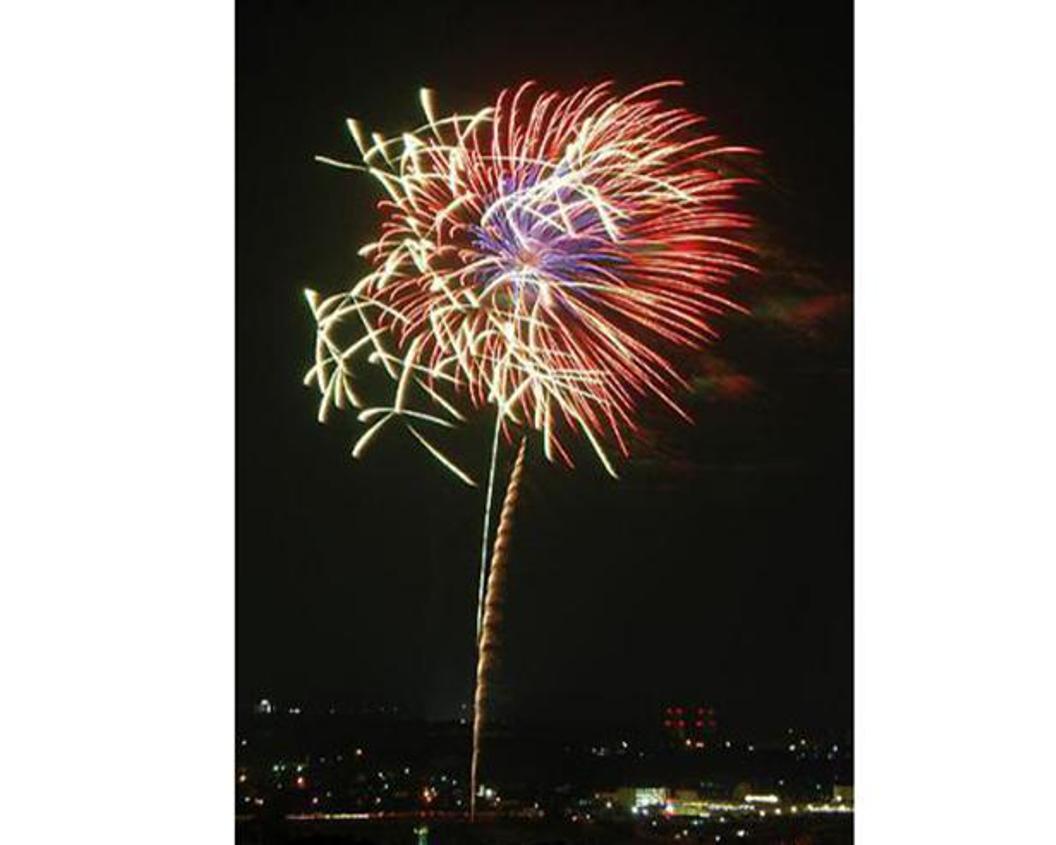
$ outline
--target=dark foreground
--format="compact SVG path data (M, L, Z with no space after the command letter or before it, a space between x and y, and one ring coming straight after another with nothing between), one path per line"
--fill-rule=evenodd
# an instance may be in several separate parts
M297 843L301 845L435 845L561 845L645 845L649 843L674 842L710 843L717 842L795 845L840 845L853 842L853 815L775 819L762 823L727 820L725 824L714 820L676 820L639 824L594 822L577 824L543 819L508 819L488 820L472 825L459 819L411 817L381 820L298 820L282 818L240 818L236 825L236 842L240 845L271 845L275 843Z

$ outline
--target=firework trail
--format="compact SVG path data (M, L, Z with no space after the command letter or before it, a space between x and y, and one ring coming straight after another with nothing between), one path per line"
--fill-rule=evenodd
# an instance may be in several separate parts
M519 495L520 484L523 473L526 439L522 437L508 483L505 497L499 520L487 581L480 632L478 636L478 658L477 662L473 720L473 739L470 782L470 818L475 819L479 767L480 745L489 689L490 672L494 665L497 650L499 634L498 627L501 620L509 547L511 539L514 513Z
M356 120L347 121L362 164L317 157L321 162L371 175L386 194L377 205L381 221L377 239L359 249L372 268L345 292L326 297L305 291L316 324L315 361L304 379L321 393L318 416L322 423L333 409L356 409L364 429L351 449L358 459L383 430L402 429L459 479L475 487L474 479L434 443L434 434L453 429L482 408L494 406L495 419L485 496L477 609L478 682L474 698L473 803L486 680L503 575L489 570L488 553L496 471L501 443L521 440L494 548L492 570L506 547L528 431L539 432L545 458L574 464L567 440L582 434L607 472L616 477L612 449L626 458L642 400L657 399L688 420L675 398L687 385L671 360L675 349L696 349L717 336L709 321L718 314L742 309L724 294L736 276L754 272L751 247L740 238L752 219L737 209L742 187L754 180L730 173L725 160L757 150L723 144L716 135L703 133L704 117L665 104L659 95L680 82L663 80L619 97L609 81L568 95L540 90L530 81L474 114L438 117L432 91L420 92L425 124L394 139L366 132ZM361 392L371 372L383 374L392 391L384 400L368 403Z

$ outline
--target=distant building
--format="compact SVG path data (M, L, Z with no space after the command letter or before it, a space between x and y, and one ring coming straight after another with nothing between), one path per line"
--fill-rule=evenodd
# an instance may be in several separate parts
M833 802L853 806L854 800L854 789L853 785L837 784L833 786Z
M710 746L717 728L716 714L713 707L705 705L682 706L674 705L665 708L663 720L664 732L672 743L686 747L702 749Z
M621 787L610 793L599 794L598 798L620 809L636 814L662 813L667 816L706 817L716 808L716 801L693 789L674 789L653 786L647 787Z
M663 787L622 787L611 793L606 793L605 797L624 809L630 811L636 811L652 807L662 806L666 804L668 791Z

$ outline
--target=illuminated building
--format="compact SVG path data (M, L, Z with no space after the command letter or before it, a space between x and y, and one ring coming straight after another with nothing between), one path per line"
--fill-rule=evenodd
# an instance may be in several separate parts
M622 787L610 793L599 793L597 797L635 815L644 816L656 815L706 818L718 811L734 811L742 809L741 805L725 800L718 800L709 797L694 789L674 789L663 787Z
M668 796L668 790L663 787L622 787L611 793L606 793L605 797L626 810L637 812L651 808L658 807L666 804Z
M686 706L673 705L665 708L663 722L664 733L673 743L687 747L700 749L710 746L717 726L714 708L706 705Z

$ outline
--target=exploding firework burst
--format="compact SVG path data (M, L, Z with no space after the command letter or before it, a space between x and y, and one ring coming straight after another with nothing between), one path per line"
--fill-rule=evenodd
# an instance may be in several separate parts
M383 429L397 419L443 464L468 484L473 480L423 433L431 427L452 427L481 406L494 405L501 429L524 427L541 432L545 456L573 463L566 442L569 433L582 432L609 473L616 475L608 444L626 456L638 401L653 395L683 416L676 394L685 385L665 350L698 346L715 334L708 320L738 306L723 293L731 276L753 270L750 247L737 237L751 221L735 207L740 186L751 180L722 172L723 158L755 150L724 145L701 130L704 119L683 109L666 107L657 94L678 82L660 82L617 97L609 82L565 96L524 85L474 115L437 117L432 92L421 92L426 125L390 140L348 121L363 164L319 160L371 174L384 189L379 237L359 250L373 267L350 291L325 298L306 292L317 324L316 360L305 380L319 385L321 420L335 407L353 406L366 426L352 450L357 457ZM388 401L368 405L358 390L362 366L381 366L394 385Z
M429 427L452 428L474 410L494 405L495 423L484 511L477 620L477 661L469 815L475 816L481 738L512 524L526 452L523 435L511 473L490 569L487 548L501 433L515 429L540 431L546 458L573 462L565 440L577 431L586 437L609 474L616 474L606 443L626 456L639 402L653 396L684 417L676 396L684 382L670 359L673 349L697 347L714 335L710 318L738 306L722 293L736 274L753 271L750 247L738 237L752 221L736 209L739 189L751 179L724 173L724 158L754 149L724 145L701 130L704 119L683 109L666 107L657 93L678 82L660 82L617 97L608 82L564 96L525 84L474 115L437 117L431 91L421 91L425 125L392 139L366 134L356 120L347 122L363 164L318 157L328 164L370 173L388 194L378 205L381 221L378 239L359 250L373 266L349 291L325 298L305 292L317 324L315 362L305 378L321 390L320 421L334 408L356 407L365 429L352 448L357 458L384 428L397 420L439 461L467 484L476 482L423 433ZM367 368L386 373L392 390L382 403L366 403L359 389Z

